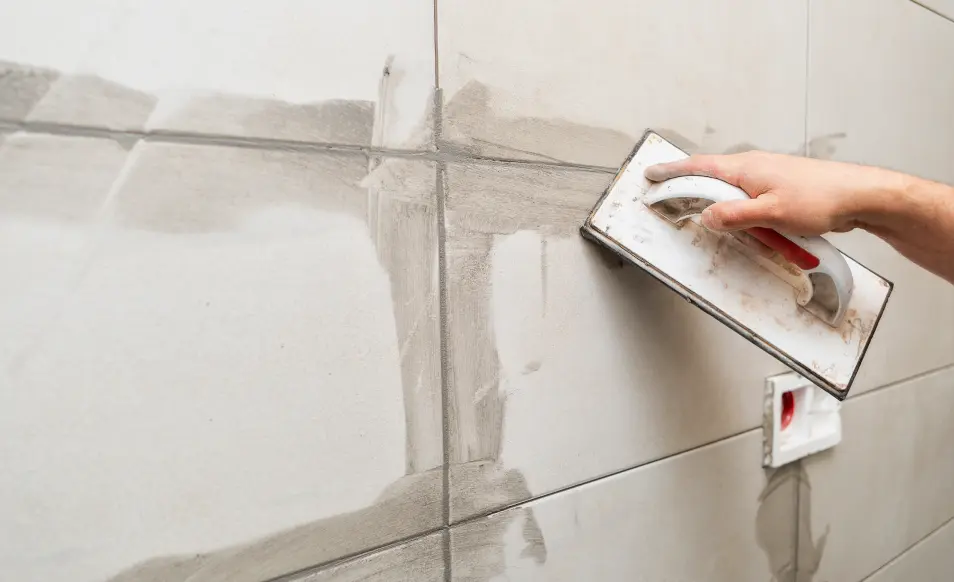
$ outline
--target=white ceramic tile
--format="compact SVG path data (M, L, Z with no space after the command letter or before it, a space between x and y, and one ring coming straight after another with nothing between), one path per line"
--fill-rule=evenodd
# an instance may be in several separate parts
M837 447L804 460L806 483L801 490L800 510L803 514L799 555L800 580L860 580L870 574L954 516L954 456L949 452L954 435L954 367L900 385L880 390L846 402L842 409L843 439Z
M166 130L394 147L421 147L430 144L430 113L433 108L433 5L431 0L357 0L343 3L330 0L247 0L239 7L226 0L150 0L131 4L109 0L84 2L80 12L70 0L42 0L24 5L6 5L0 9L0 59L27 65L48 67L63 73L50 91L33 109L29 120L136 129Z
M442 533L435 533L398 546L377 552L313 573L293 578L291 582L443 582L445 573Z
M807 0L768 3L755 0L733 0L715 3L704 0L672 0L665 2L615 0L583 5L577 0L486 1L444 0L438 3L440 80L444 102L442 148L462 148L486 155L618 166L647 126L680 139L683 145L706 151L723 151L753 144L766 150L800 151L804 140L804 112Z
M97 142L78 153L57 141L57 149L28 165L22 154L13 163L18 172L0 175L4 244L0 253L0 278L33 276L3 292L0 319L5 322L0 399L0 559L8 576L23 580L69 579L81 581L188 578L193 582L265 580L431 529L441 524L442 449L438 338L435 167L427 162L216 147L139 143L128 154L112 142ZM89 230L92 241L71 255L73 240ZM57 279L45 267L55 260L65 264L66 275ZM66 217L50 200L79 208ZM123 163L106 164L117 150ZM108 200L91 219L88 209Z
M707 443L761 425L763 380L785 367L639 270L627 267L579 234L579 226L613 176L579 171L476 164L449 164L446 185L449 383L451 513L454 520L512 503Z
M761 435L757 430L706 447L451 528L452 577L457 581L498 580L522 581L633 580L664 580L726 582L765 580L792 580L794 554L797 469L789 468L768 474L760 467Z
M954 24L910 1L878 0L838 0L811 3L811 53L809 107L809 132L814 156L883 166L954 184L954 130L954 76L937 72L948 70L954 49ZM954 363L954 287L908 262L888 246L863 232L832 237L842 250L896 284L884 317L870 347L853 393Z
M954 522L950 522L891 562L867 580L869 582L933 582L954 579L954 554L951 550L954 546Z

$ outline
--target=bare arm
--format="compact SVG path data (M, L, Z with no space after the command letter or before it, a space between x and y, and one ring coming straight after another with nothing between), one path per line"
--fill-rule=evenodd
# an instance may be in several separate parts
M866 230L886 241L910 260L954 284L954 187L879 168L760 152L747 152L739 154L716 156L694 156L682 161L652 166L645 171L648 179L656 181L687 175L705 175L726 181L746 191L754 200L718 203L710 207L702 214L705 225L714 230L737 230L760 226L792 234L819 235L830 231L845 232L858 228Z

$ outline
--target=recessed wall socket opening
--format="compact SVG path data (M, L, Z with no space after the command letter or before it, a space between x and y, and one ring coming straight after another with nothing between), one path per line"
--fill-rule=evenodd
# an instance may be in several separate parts
M763 467L778 467L834 446L841 440L840 402L799 374L791 372L766 379L763 419Z

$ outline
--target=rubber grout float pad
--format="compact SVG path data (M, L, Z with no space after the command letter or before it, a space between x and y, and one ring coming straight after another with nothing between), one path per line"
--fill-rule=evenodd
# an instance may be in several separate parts
M703 228L698 215L711 203L749 197L737 187L712 178L687 176L652 184L643 174L650 165L687 158L688 154L652 131L646 131L582 226L582 234L650 273L655 278L839 400L845 400L893 290L893 284L838 250L823 237L800 237L763 228L734 233L717 233Z

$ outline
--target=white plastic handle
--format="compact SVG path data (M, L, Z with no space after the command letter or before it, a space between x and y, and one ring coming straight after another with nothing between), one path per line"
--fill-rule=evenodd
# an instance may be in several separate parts
M853 278L851 270L843 254L828 241L819 236L809 237L781 233L768 229L753 229L752 234L779 253L807 274L812 287L810 296L804 306L831 326L838 327L843 320L853 289ZM643 199L645 204L674 223L678 223L701 212L712 203L734 200L749 200L749 196L742 189L717 179L700 176L684 176L652 184Z

